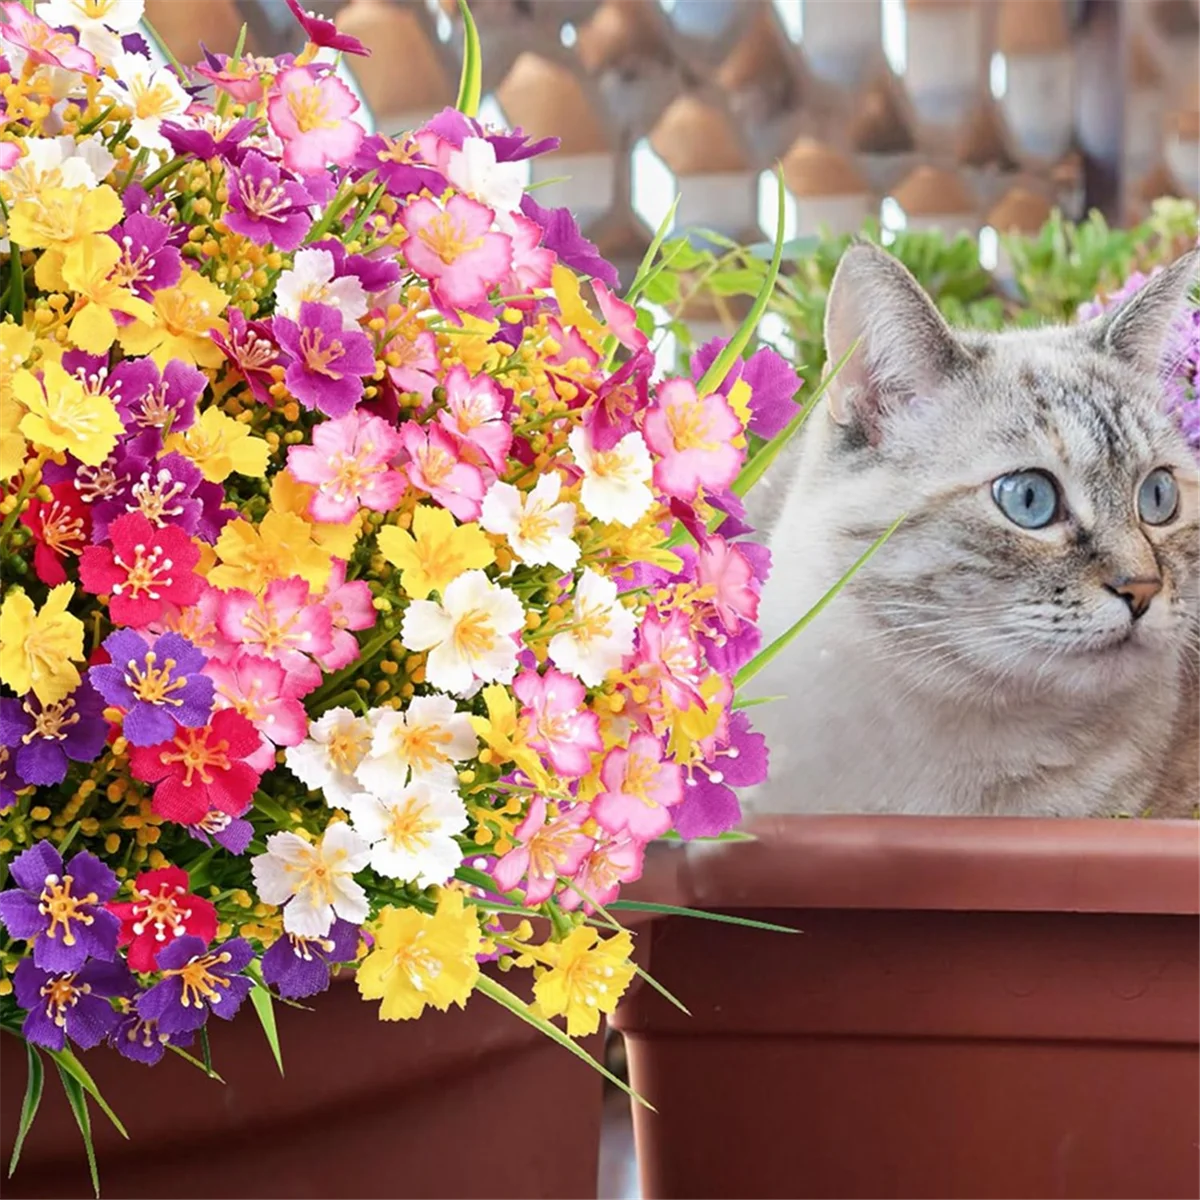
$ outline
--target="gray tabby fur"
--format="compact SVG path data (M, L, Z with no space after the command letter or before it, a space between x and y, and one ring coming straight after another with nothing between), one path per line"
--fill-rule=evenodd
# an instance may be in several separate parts
M835 811L1082 816L1144 812L1168 771L1184 808L1195 802L1197 617L1200 546L1197 462L1161 405L1159 379L1165 336L1197 271L1198 252L1183 257L1114 314L1087 325L983 335L951 331L908 272L884 251L859 244L845 254L832 285L826 324L828 362L857 349L753 503L751 518L765 523L774 563L759 615L769 642L813 605L897 516L908 514L898 531L849 586L752 685L751 695L788 697L753 712L771 747L771 778L749 801L757 811ZM1007 519L992 500L991 484L1001 474L1040 467L1059 480L1069 516L1044 530L1026 531ZM1178 518L1157 529L1140 523L1135 500L1140 482L1158 465L1173 469L1182 493ZM1160 574L1163 588L1138 623L1106 581Z

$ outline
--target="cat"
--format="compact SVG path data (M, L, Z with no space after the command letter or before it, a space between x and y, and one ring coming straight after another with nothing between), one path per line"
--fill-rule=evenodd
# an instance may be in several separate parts
M1159 375L1169 332L1197 275L1200 250L1178 259L1115 312L1087 324L988 334L952 330L907 270L883 250L861 242L844 253L831 287L825 325L827 362L845 360L750 515L765 522L774 564L759 607L765 645L807 612L898 517L904 520L854 578L752 683L750 696L786 696L751 713L771 749L771 778L749 797L749 809L762 812L835 811L1083 817L1160 811L1189 816L1200 784L1197 660L1200 482L1193 453L1163 407Z

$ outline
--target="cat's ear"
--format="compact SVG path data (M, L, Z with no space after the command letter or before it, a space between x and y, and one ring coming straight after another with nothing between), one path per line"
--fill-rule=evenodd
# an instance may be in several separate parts
M1156 375L1163 367L1170 332L1200 274L1200 249L1193 249L1148 281L1128 300L1112 313L1093 323L1092 336L1103 349L1140 370Z
M902 264L872 243L854 243L841 258L832 283L826 309L825 332L827 362L831 370L853 346L853 352L828 387L828 407L833 418L840 424L858 426L872 444L878 441L886 413L931 390L968 360L968 356L925 292Z

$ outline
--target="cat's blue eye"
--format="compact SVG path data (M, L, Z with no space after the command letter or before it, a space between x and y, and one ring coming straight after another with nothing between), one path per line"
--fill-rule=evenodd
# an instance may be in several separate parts
M1052 523L1059 515L1061 506L1058 486L1053 477L1041 471L1027 470L999 477L993 484L993 498L1003 513L1018 526L1027 529L1040 529Z
M1138 508L1140 520L1149 525L1162 525L1171 521L1177 513L1179 502L1179 489L1173 475L1167 468L1157 468L1150 473L1142 483L1138 493Z

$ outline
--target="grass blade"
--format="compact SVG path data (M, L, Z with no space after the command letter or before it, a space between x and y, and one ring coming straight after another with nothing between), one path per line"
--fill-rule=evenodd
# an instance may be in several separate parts
M101 1110L121 1135L127 1139L129 1135L122 1122L104 1099L94 1081L86 1069L71 1050L65 1048L61 1051L47 1051L60 1069L67 1072L97 1104Z
M606 1079L618 1087L634 1100L651 1111L657 1111L647 1101L590 1055L564 1032L548 1020L536 1015L524 1001L487 975L480 975L474 989L508 1010L590 1065Z
M790 643L840 592L892 535L906 517L903 513L859 558L841 578L793 625L739 670L734 680L735 691L745 686L786 648Z
M8 1170L8 1177L11 1178L17 1167L22 1146L38 1110L44 1086L44 1067L39 1053L31 1043L26 1042L28 1069L26 1091L20 1115L18 1129Z
M691 1011L663 985L642 968L634 964L635 973L687 1017L692 1017Z
M472 118L477 116L481 100L482 88L482 63L478 31L466 0L458 0L458 5L463 24L464 40L463 61L458 94L455 107L466 116Z
M782 701L788 698L784 695L775 695L762 697L735 697L730 708L734 711L738 711L767 704Z
M772 932L799 933L797 929L727 914L658 903L638 901L618 901L611 902L609 907L614 910L638 911L673 916L685 916L748 927Z
M96 1200L100 1197L99 1179L94 1147L91 1135L90 1118L87 1108L86 1094L80 1082L56 1059L56 1063L66 1096L75 1118L84 1142L92 1184Z
M285 1075L284 1070L271 993L262 983L256 981L250 993L250 998L263 1029L267 1040L277 1064L281 1076Z
M210 1078L224 1084L225 1082L221 1076L187 1051L180 1047L168 1042L166 1047L203 1072Z

